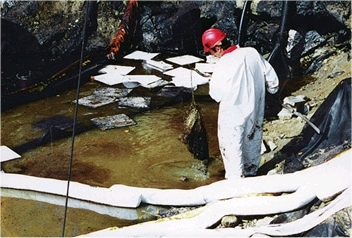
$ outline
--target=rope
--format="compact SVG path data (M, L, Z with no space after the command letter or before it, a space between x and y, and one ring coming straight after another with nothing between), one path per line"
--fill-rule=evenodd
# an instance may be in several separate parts
M192 72L194 71L190 70L190 74L191 86L191 97L192 95L191 105L194 106L196 105L195 100L194 92L193 87L193 83Z
M239 31L238 35L237 44L241 46L241 39L244 19L245 14L247 10L247 8L248 0L245 0L245 2L243 6L242 12L240 20L239 28L238 33Z
M70 156L68 173L67 184L66 197L65 204L64 217L62 231L62 237L66 236L65 235L66 222L67 214L68 202L69 194L69 190L71 178L73 159L74 144L77 118L78 110L78 103L80 91L81 78L82 68L83 55L84 55L85 40L86 26L88 21L89 1L86 1L86 11L85 15L83 28L82 33L82 41L81 48L80 63L78 76L78 80L76 92L74 116L73 124L73 128L71 145Z

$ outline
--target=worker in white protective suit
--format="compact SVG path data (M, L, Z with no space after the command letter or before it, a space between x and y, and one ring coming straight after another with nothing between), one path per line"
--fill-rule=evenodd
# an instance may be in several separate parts
M212 28L205 31L202 36L202 42L204 49L204 53L209 53L218 58L209 85L209 94L215 101L219 103L218 120L218 136L219 146L223 161L225 170L225 178L236 178L256 175L259 166L261 155L262 133L263 133L262 126L264 118L265 98L265 92L266 88L271 94L277 93L279 86L279 79L274 69L254 48L248 47L230 46L226 38L226 34L217 28Z

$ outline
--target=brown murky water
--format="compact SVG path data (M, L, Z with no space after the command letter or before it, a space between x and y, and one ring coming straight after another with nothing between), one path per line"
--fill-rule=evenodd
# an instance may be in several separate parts
M177 138L182 134L184 114L189 105L190 101L133 115L133 119L138 123L133 126L113 129L105 131L95 128L75 136L72 173L70 180L96 186L109 187L115 184L122 184L139 187L170 188L188 189L211 183L223 178L223 171L222 162L217 158L219 153L216 134L217 104L206 96L208 92L207 85L202 85L195 91L197 104L201 107L209 142L209 151L212 158L206 175L202 169L201 162L193 157L185 145ZM12 148L39 137L45 132L32 124L57 115L73 118L75 105L71 102L75 99L76 90L72 90L56 96L17 107L1 114L1 144ZM41 202L17 198L1 197L1 236L61 236L64 207ZM2 163L2 169L8 173L18 173L34 176L66 180L70 157L72 138L67 137L30 150L22 154L20 159ZM66 231L66 236L74 236L113 226L123 226L139 222L123 220L86 210L69 208L67 216ZM82 106L78 108L78 120L83 123L89 122L90 118L117 114L121 112L116 103L94 109ZM91 81L82 86L80 97L87 96L95 89L102 86L99 82ZM187 177L188 181L180 181L182 176Z

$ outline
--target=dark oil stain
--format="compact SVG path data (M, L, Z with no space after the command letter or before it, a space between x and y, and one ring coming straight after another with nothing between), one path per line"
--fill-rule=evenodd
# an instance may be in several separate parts
M7 166L4 168L6 172L15 172L32 176L62 180L67 180L69 172L69 158L68 156L64 158L59 155L51 155L50 158L45 159L41 161L32 161L28 163L28 161L20 161L16 163L11 166ZM97 167L94 163L90 162L86 162L78 161L73 160L71 171L71 180L77 182L98 186L98 185L102 186L105 182L109 180L111 171L109 169Z
M171 119L169 124L171 128L172 128L181 132L182 132L182 130L184 125L184 121L186 118L186 113L182 112L183 113L178 113L174 115L172 119Z

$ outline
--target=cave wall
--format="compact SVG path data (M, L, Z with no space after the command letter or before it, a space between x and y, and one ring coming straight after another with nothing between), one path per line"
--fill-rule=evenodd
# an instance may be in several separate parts
M6 61L12 63L30 57L33 62L53 61L68 55L75 59L80 55L76 52L81 48L83 24L86 16L88 23L86 30L86 53L98 52L105 55L109 50L109 43L118 29L128 1L90 1L88 10L86 1L20 1L6 0L1 2L1 12L2 26L2 62ZM224 30L234 44L238 44L239 26L243 7L245 6L245 1L241 0L227 1L139 1L140 19L138 29L133 38L133 48L141 50L167 52L177 54L191 53L198 54L202 53L201 35L204 30L210 27L218 27ZM330 37L333 33L334 39L333 43L338 43L350 39L351 31L351 1L289 1L290 7L288 25L289 29L294 29L304 38L306 33L313 30L323 37ZM244 17L241 46L255 46L263 55L269 53L274 47L282 15L283 1L262 1L256 0L248 2L249 6ZM124 44L131 44L132 42L124 42ZM34 52L37 57L32 57ZM24 50L24 46L29 46Z

